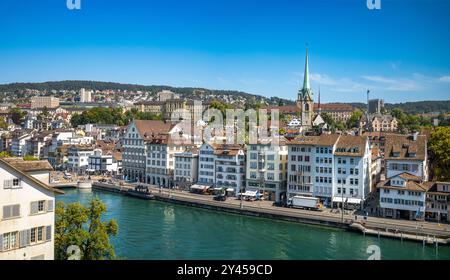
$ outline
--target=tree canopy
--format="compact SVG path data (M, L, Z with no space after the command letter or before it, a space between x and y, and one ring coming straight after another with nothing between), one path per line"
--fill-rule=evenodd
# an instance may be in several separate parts
M146 120L160 120L161 116L145 112L141 112L134 108L124 113L121 108L108 108L96 107L91 109L80 114L75 114L71 119L71 125L74 127L91 123L102 124L113 124L121 126L128 125L131 121L135 119Z
M432 166L432 170L437 180L446 181L450 181L450 127L438 127L431 135L429 143L429 147L431 151L430 155Z
M425 118L417 115L411 115L398 108L396 108L392 110L392 114L396 119L397 117L398 125L398 130L401 132L406 133L414 131L419 131L421 127L426 126L432 126L431 121L429 118Z
M11 108L9 112L10 112L11 116L11 118L14 124L19 125L22 123L24 118L25 118L26 114L27 113L23 111L19 108Z
M114 248L110 243L110 237L118 234L118 226L116 220L110 220L106 222L102 222L102 216L107 210L106 206L99 198L94 198L90 201L88 206L84 206L78 202L70 204L66 206L63 202L58 202L56 209L55 228L55 259L62 260L66 260L73 256L69 249L75 246L79 249L79 255L76 257L82 260L95 260L116 259Z

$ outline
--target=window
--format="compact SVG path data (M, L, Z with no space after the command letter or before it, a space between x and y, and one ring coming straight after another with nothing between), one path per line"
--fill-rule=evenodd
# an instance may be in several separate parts
M16 218L20 217L20 204L15 204L17 205L11 205L3 206L3 219L9 219Z
M20 180L18 179L11 179L7 180L4 180L4 189L9 189L20 188L21 186Z
M37 241L40 242L38 241L43 241L43 233L44 227L38 227L37 233L38 231Z
M36 227L31 229L30 232L30 243L37 243L42 242L46 240L49 240L51 236L51 226L48 226L47 229L47 236L44 236L45 232L45 227L43 226L39 227Z
M38 212L44 212L45 210L45 201L38 201Z
M16 231L17 232L4 233L3 236L3 251L12 250L18 248L18 232Z

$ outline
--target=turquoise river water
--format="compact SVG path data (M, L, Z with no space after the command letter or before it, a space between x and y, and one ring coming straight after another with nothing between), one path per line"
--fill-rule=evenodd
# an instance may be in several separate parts
M369 245L377 245L381 250L381 259L450 259L450 247L436 247L429 245L425 247L418 243L364 236L360 234L332 228L306 225L230 214L152 201L141 200L117 194L99 191L66 190L66 194L57 197L57 201L87 203L93 196L97 196L109 207L105 219L115 218L119 225L119 233L111 240L119 257L125 259L195 260L200 259L215 260L219 259L236 260L262 259L317 260L366 259L370 256L366 251Z

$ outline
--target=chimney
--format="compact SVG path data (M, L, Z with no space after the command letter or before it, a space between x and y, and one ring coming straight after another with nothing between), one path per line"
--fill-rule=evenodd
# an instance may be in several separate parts
M417 141L417 140L419 133L420 132L413 132L412 137L413 141Z

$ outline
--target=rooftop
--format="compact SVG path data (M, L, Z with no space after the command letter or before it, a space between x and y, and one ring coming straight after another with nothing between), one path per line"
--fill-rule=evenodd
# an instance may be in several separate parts
M18 169L24 172L43 171L52 171L53 169L49 162L45 160L26 161L21 158L12 157L10 158L3 158L4 161L7 162Z
M426 154L426 150L427 142L426 137L422 135L418 135L416 140L414 142L413 136L409 135L389 134L386 136L385 153L385 160L425 160Z

